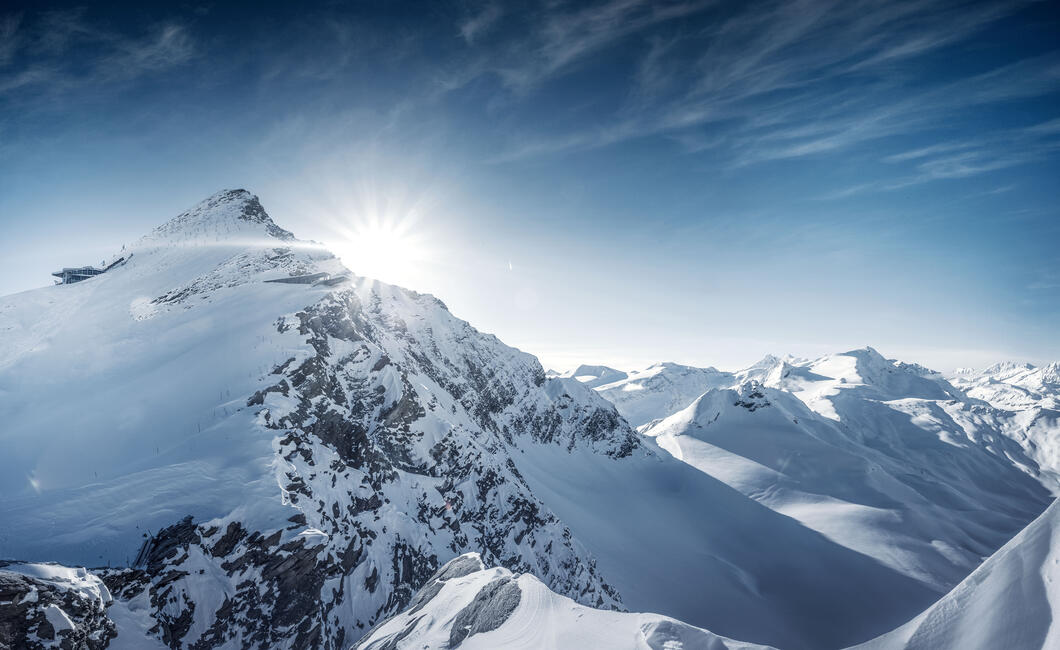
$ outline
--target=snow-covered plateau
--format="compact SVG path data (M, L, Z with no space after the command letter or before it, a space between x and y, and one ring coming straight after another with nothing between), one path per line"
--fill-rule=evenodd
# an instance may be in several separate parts
M0 647L37 648L727 648L838 649L865 643L878 648L1044 648L1054 642L1056 492L1060 487L1060 370L1008 364L946 377L917 365L893 361L868 348L807 360L770 357L737 373L665 363L637 372L587 365L563 376L545 372L538 360L455 318L439 299L353 275L326 249L277 227L253 194L226 189L155 229L118 254L125 262L89 280L0 297L0 614Z

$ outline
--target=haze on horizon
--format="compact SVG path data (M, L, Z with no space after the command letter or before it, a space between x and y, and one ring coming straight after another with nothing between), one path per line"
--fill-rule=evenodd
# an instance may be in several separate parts
M810 356L870 345L884 354L946 370L1010 359L1042 363L1060 358L1060 201L1060 19L1054 3L850 0L761 3L607 0L594 3L431 3L415 7L365 3L273 4L267 12L239 2L148 8L135 3L8 3L0 13L0 295L48 285L51 270L98 261L222 187L244 187L258 195L274 220L301 238L326 242L354 272L435 294L458 316L564 371L586 361L630 369L663 360L732 369L768 354Z

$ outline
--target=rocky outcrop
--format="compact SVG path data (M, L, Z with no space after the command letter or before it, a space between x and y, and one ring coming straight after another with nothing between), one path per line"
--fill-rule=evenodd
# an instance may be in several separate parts
M84 569L70 569L54 565L29 564L0 562L0 648L16 648L30 650L57 648L64 650L102 650L116 635L116 626L107 615L106 607L110 600L109 593L99 580Z

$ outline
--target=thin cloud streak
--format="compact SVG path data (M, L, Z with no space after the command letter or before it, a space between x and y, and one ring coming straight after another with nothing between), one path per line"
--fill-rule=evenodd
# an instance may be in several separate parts
M897 64L961 42L1026 5L1020 2L969 7L944 0L894 3L805 0L792 3L775 3L743 12L702 33L691 35L685 30L648 38L626 103L591 128L544 136L537 132L517 135L506 150L489 161L507 162L538 156L598 148L637 138L664 135L679 143L698 142L686 152L713 151L719 159L738 166L838 152L880 138L934 128L950 116L974 107L1048 95L1060 89L1060 65L1055 54L1022 60L933 87L906 86L908 81L892 73ZM639 21L619 20L638 9L640 2L611 2L573 15L561 13L551 16L517 48L529 54L521 68L504 67L499 74L519 89L538 85L597 50L626 39L643 28L661 21L665 11ZM705 136L696 130L724 124L729 137ZM669 8L672 15L708 9L709 5L698 5ZM691 66L681 64L698 49ZM689 70L682 78L674 74L680 68ZM475 74L498 69L487 66ZM948 174L934 169L935 177Z
M199 49L185 25L172 22L157 24L136 35L128 35L103 29L88 20L83 9L45 12L31 21L21 16L0 17L0 60L0 64L22 61L24 65L11 70L0 69L0 101L25 106L43 102L54 102L57 97L74 90L95 89L159 73L186 63L196 57Z

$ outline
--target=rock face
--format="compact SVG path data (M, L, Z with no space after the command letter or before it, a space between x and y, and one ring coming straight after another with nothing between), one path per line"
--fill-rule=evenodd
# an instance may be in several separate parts
M196 524L188 518L155 534L142 549L140 562L162 640L172 646L212 647L232 641L262 647L343 647L350 633L364 630L402 606L445 558L475 547L494 562L540 575L561 590L596 606L618 606L618 595L597 572L594 561L564 526L527 488L510 458L509 447L521 438L565 448L584 447L607 457L627 457L638 442L609 405L587 393L573 398L559 380L545 380L537 361L501 346L451 317L437 300L386 287L363 295L358 287L335 291L305 310L276 320L276 333L307 341L310 350L273 368L268 385L245 400L262 429L274 432L279 491L294 513L290 524L279 529L247 530L237 516ZM220 576L224 595L217 607L202 601L202 574ZM461 341L458 355L442 353L447 341L433 338L442 332ZM135 597L136 588L126 588L122 596Z
M0 562L0 648L15 648L34 650L49 648L99 650L106 647L117 634L115 625L107 615L106 608L111 600L110 594L99 578L82 569L70 569L56 565Z

